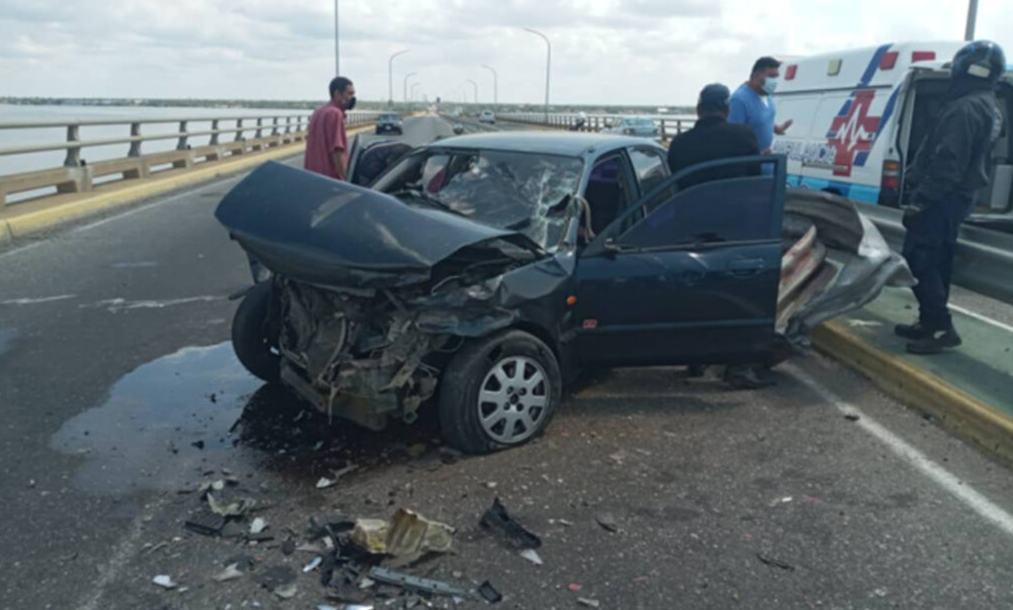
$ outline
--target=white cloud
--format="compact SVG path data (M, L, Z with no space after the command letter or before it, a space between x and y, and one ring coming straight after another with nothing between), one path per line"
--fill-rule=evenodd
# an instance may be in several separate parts
M401 98L403 74L417 70L423 89L431 96L460 97L469 78L480 82L482 101L491 100L492 78L480 65L486 63L498 68L500 101L536 103L543 98L545 43L520 28L534 26L553 40L552 101L564 103L627 103L669 105L691 103L702 84L718 81L734 86L744 78L755 57L766 54L800 55L911 39L957 39L962 37L966 4L949 0L849 0L525 0L341 0L342 71L354 79L363 99L387 98L387 58L395 49L412 49L395 63L394 95ZM0 0L0 95L316 99L324 97L333 69L333 0L74 0ZM981 0L979 33L1013 49L1013 16L1002 10L1007 0Z

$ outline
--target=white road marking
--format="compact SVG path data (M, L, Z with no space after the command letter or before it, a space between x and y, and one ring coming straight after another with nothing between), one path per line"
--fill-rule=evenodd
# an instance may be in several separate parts
M5 258L20 253L31 250L48 243L48 239L31 243L0 253L0 258Z
M57 296L36 298L23 298L11 299L0 301L0 305L17 305L22 306L40 304L72 299L76 297L76 295L61 295Z
M215 296L196 296L176 299L160 300L151 300L131 301L121 298L103 300L89 305L80 305L81 308L107 308L110 312L115 313L128 310L139 309L160 309L172 306L201 302L213 302L223 300L227 297Z
M845 415L854 414L861 418L854 422L886 445L897 455L982 517L991 522L1008 534L1013 535L1013 516L962 481L956 476L942 467L857 408L840 397L793 364L788 364L783 368L824 400L832 404Z
M956 305L950 304L948 308L997 327L1013 334L1013 327L968 309Z

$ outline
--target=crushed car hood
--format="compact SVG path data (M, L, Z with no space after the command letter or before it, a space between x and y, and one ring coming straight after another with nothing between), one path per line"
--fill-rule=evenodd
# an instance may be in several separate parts
M412 207L394 197L275 162L268 162L258 168L226 194L215 213L217 219L251 256L275 273L312 284L362 288L396 287L428 281L432 267L463 249L500 239L517 243L525 242L527 238L519 233L488 226L442 210Z

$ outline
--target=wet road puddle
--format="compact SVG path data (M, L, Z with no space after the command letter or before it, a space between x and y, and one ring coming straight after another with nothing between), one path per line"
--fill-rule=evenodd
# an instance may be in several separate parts
M408 461L428 453L422 464L433 460L438 432L434 423L424 418L413 426L395 424L379 434L336 421L334 425L282 386L265 384L249 375L236 360L229 342L212 346L186 348L138 367L113 385L105 402L68 420L51 439L51 447L63 453L82 456L84 461L74 476L75 486L94 493L118 495L140 490L178 491L195 488L206 477L220 478L223 468L239 477L254 478L267 472L310 483L354 463L363 470Z

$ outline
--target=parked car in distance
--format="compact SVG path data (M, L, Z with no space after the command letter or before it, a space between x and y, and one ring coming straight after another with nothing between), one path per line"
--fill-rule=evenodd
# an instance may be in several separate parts
M493 112L486 110L481 115L479 121L482 123L495 124L496 122L495 116Z
M620 117L618 121L614 121L612 125L602 130L606 133L612 133L632 136L653 138L660 136L660 130L656 122L652 119L644 117Z
M403 125L401 117L394 113L384 113L379 116L377 120L375 132L377 134L384 134L395 133L400 135L403 134Z

